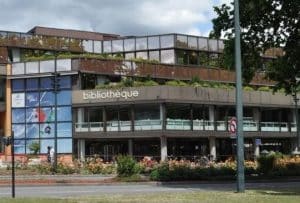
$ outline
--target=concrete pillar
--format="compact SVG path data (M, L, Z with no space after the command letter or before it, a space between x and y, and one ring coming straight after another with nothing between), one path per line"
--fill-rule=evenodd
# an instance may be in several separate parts
M78 156L81 161L85 161L85 140L83 139L79 139L78 142L78 152L79 156Z
M254 154L254 158L258 158L260 155L260 150L258 140L257 139L259 138L254 138L253 140Z
M167 138L165 136L161 136L160 138L161 148L161 161L167 161L168 156L167 151Z
M134 140L130 139L128 141L128 155L133 156L133 141Z
M214 137L209 137L209 143L210 155L213 161L214 160L216 159L216 138Z
M210 105L212 106L209 106L209 119L210 121L214 121L215 119L215 111L213 110L215 110L214 106Z
M78 108L77 113L77 121L78 123L82 123L84 120L84 109L82 108Z
M292 138L290 139L291 145L291 154L299 154L299 152L300 148L298 151L297 140L297 136L296 138Z
M166 108L164 103L163 103L161 104L160 105L160 119L162 122L162 129L165 130L166 130Z

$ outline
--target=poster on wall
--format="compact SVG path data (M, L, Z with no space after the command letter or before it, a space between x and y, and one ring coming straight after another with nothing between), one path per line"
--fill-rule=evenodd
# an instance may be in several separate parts
M25 107L25 93L13 93L12 96L12 105L13 109L15 107Z

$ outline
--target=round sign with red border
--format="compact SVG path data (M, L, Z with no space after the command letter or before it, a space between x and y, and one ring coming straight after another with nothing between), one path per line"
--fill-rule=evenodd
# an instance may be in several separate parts
M229 124L228 129L231 134L235 134L236 133L237 125L237 121L235 117L232 117L229 122Z

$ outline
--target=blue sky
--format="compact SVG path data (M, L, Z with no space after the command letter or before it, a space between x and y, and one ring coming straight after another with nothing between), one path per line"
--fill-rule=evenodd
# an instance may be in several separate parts
M13 31L26 32L35 26L40 26L82 30L99 32L112 33L123 35L142 35L168 33L180 33L207 36L212 28L211 19L216 16L213 11L213 6L219 5L230 2L232 0L150 0L57 0L50 0L46 1L38 0L0 0L0 6L1 10L0 15L0 30L8 30Z

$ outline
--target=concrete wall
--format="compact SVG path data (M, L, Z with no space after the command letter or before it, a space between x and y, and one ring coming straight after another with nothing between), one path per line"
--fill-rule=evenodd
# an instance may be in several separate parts
M113 105L127 103L150 103L162 101L169 102L192 103L208 104L221 105L235 105L235 90L217 89L218 88L186 87L162 86L154 86L150 87L136 87L117 89L120 91L138 91L138 96L133 98L122 98L90 99L83 99L83 93L91 92L91 91L95 93L96 91L103 92L110 91L106 89L90 90L81 90L73 91L72 97L74 106L84 106L89 105L93 106L98 105ZM275 107L282 108L293 108L293 99L289 96L279 93L266 92L258 91L243 91L243 101L245 106ZM111 89L113 92L118 90Z

